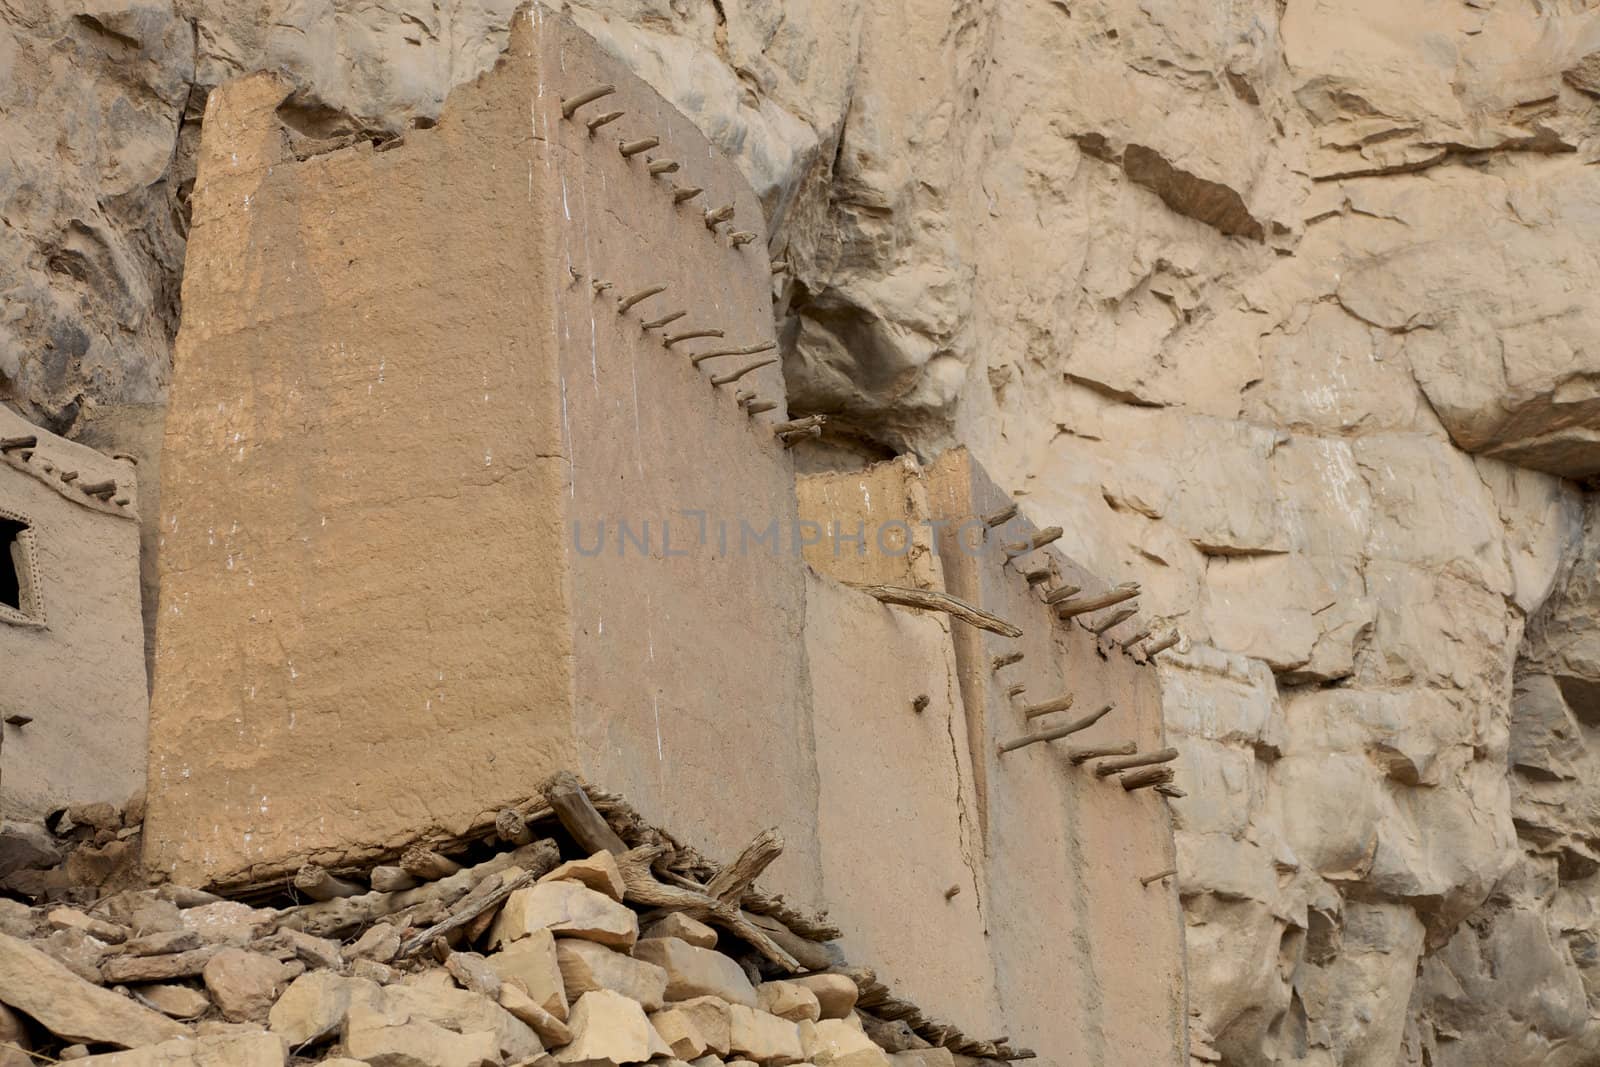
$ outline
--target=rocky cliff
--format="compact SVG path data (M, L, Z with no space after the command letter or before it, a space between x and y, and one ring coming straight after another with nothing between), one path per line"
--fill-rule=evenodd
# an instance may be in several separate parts
M1591 741L1600 725L1600 533L1581 486L1600 470L1600 355L1588 352L1599 315L1600 16L1575 3L1391 3L1319 0L1153 5L1120 0L814 0L593 0L578 18L737 159L761 195L773 238L786 373L795 408L833 416L819 466L967 442L1039 522L1064 526L1063 548L1102 575L1143 582L1145 607L1187 634L1166 672L1168 722L1184 750L1181 852L1197 1055L1229 1064L1580 1064L1599 1056L1600 806ZM0 0L0 218L0 396L50 429L120 443L119 410L161 403L170 366L196 128L208 88L243 71L279 69L301 87L283 114L312 146L430 124L449 88L486 68L502 47L515 0L224 3L220 0Z

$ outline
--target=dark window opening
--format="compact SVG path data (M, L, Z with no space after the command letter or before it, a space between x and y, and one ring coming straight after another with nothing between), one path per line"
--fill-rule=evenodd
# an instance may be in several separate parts
M29 526L25 523L0 516L0 605L21 612L25 611L23 594L25 587L25 546L22 537Z

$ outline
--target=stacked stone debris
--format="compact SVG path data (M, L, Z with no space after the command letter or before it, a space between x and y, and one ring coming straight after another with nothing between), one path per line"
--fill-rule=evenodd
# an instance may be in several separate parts
M641 820L627 804L561 774L527 803L496 813L494 835L418 843L387 863L356 871L306 866L289 881L239 889L239 900L172 884L126 888L134 870L92 887L67 882L73 853L40 849L18 858L31 877L8 882L8 893L31 885L34 903L0 897L0 1067L67 1061L107 1067L274 1067L314 1063L384 1067L525 1067L555 1064L774 1067L802 1063L844 1067L942 1067L1030 1057L1003 1040L975 1041L894 996L870 970L847 966L829 940L839 935L823 917L805 915L752 883L783 850L779 834L767 830L724 869Z

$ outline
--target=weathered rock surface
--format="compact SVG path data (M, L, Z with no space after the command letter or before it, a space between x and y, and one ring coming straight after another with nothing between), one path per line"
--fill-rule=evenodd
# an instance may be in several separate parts
M1076 557L1106 576L1143 581L1145 615L1187 635L1167 669L1169 720L1182 753L1181 862L1197 1023L1228 1062L1398 1063L1543 1063L1600 1044L1587 993L1593 924L1586 901L1600 834L1587 731L1600 660L1585 604L1599 532L1583 527L1576 479L1600 474L1595 177L1600 15L1576 8L1467 4L1446 10L1317 0L1210 6L871 4L634 5L592 0L578 17L743 164L789 268L777 276L793 406L832 413L848 455L969 443ZM149 452L128 413L161 402L171 355L192 144L206 88L238 72L280 68L301 86L285 112L308 143L431 120L449 88L486 68L503 45L513 0L416 10L352 4L95 3L0 11L0 138L15 149L1 183L0 273L9 281L0 327L0 397L50 427ZM1527 618L1543 622L1513 663Z
M113 992L91 985L36 949L8 935L0 934L0 1003L22 1011L64 1039L128 1047L159 1042L186 1034L182 1026Z

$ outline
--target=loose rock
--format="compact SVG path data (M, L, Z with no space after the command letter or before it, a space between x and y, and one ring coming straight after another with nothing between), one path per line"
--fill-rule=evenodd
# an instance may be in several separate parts
M666 970L644 960L635 959L597 943L573 939L556 939L556 952L562 980L569 1001L587 992L598 989L610 989L640 1003L647 1013L663 1007L668 981Z
M663 968L668 974L667 1000L676 1001L706 995L715 996L730 1003L754 1008L757 1003L755 991L744 971L730 958L714 951L694 946L678 938L661 938L639 942L634 951L634 956Z
M565 862L538 880L541 883L563 881L573 881L620 902L624 899L624 886L621 874L615 859L611 853L602 850L584 859Z
M541 930L623 948L631 948L638 937L638 918L632 910L605 895L573 882L546 882L512 892L507 899L490 930L489 945L494 948Z

